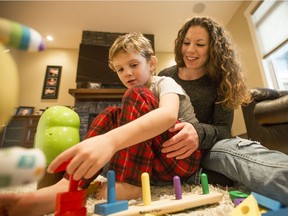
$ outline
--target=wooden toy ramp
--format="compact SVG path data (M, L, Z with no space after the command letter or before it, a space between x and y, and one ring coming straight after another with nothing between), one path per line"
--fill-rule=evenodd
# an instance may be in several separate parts
M118 212L111 214L108 215L111 216L133 216L149 214L156 215L162 215L166 213L170 213L174 212L183 211L183 210L210 204L218 203L222 200L223 194L215 192L214 193L204 194L199 194L186 195L181 199L176 200L175 198L159 200L160 201L154 201L149 205L145 205L142 203L135 205L129 206L128 210L126 210ZM93 216L99 216L99 214L93 214Z

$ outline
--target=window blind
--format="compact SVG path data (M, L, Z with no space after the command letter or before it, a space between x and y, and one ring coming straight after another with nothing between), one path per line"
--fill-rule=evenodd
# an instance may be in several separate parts
M281 44L288 39L288 0L281 1L277 1L265 0L260 5L254 12L252 15L252 18L256 28L258 39L260 43L262 51L263 57L270 53L275 49Z

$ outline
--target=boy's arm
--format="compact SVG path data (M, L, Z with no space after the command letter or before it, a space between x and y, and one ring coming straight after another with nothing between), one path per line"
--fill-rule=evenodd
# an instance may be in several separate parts
M114 130L109 131L108 134L118 139L117 143L115 145L116 151L144 141L154 137L162 133L167 130L176 123L178 118L179 104L179 96L173 93L169 93L162 96L159 103L159 108L152 111L142 116L137 119ZM127 136L126 132L131 133Z
M161 96L159 104L159 108L155 109L133 121L112 130L104 134L87 139L72 147L60 154L50 165L48 169L49 172L53 172L57 167L65 161L73 158L67 167L66 171L71 175L73 174L74 179L78 180L83 177L87 179L91 177L108 162L117 151L152 138L160 134L168 129L176 123L178 117L179 105L179 95L172 93Z

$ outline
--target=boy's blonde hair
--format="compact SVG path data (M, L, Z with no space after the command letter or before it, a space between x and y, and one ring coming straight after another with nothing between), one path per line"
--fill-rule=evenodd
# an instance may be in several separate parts
M109 50L109 61L108 59L109 67L113 70L115 70L112 63L114 57L121 51L127 53L132 52L136 52L140 53L148 62L150 60L153 55L154 57L154 52L150 42L143 34L135 32L131 33L119 36L114 42Z

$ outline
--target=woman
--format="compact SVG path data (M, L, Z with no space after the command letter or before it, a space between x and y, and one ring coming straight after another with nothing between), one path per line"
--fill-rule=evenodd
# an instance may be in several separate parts
M162 152L166 152L169 157L187 157L187 151L198 149L206 150L206 155L204 155L201 164L204 169L211 170L223 174L231 179L244 185L250 190L271 198L278 200L288 206L288 156L283 153L269 150L256 142L238 138L231 138L231 129L233 118L233 109L250 102L250 96L244 80L240 66L236 58L236 54L228 35L224 28L212 19L205 17L194 17L181 28L175 41L175 55L176 65L161 71L159 75L172 77L181 85L189 96L193 105L197 118L200 123L183 123L177 124L169 130L172 132L181 131L164 143ZM195 183L199 183L199 173L190 179ZM213 176L208 179L214 181Z

